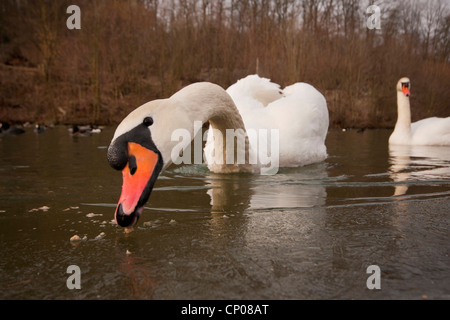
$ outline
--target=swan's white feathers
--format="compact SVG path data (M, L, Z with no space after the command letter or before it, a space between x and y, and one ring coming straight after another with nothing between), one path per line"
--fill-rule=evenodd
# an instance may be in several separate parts
M412 144L417 145L450 145L450 117L445 118L431 117L415 122L411 124L411 140Z
M242 117L247 129L279 129L279 159L281 167L287 167L300 166L323 161L327 156L325 141L329 123L329 117L325 97L311 85L304 83L295 83L280 91L280 86L256 75L250 75L229 87L227 91L233 99ZM251 146L255 146L256 140L250 139Z
M244 100L248 98L253 100L253 101L258 103L251 106L255 107L264 107L268 105L268 104L281 98L282 94L279 85L271 82L269 79L259 77L258 75L250 75L245 78L239 80L228 88L227 91L236 103L236 101Z

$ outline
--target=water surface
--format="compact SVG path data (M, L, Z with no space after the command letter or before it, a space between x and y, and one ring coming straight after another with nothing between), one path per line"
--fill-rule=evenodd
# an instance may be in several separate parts
M292 169L285 169L273 176L241 174L223 175L212 174L202 165L171 167L160 176L136 229L128 235L112 221L121 186L121 174L108 166L105 151L115 129L110 128L88 137L71 137L66 127L56 127L39 135L30 130L19 136L0 136L0 299L423 299L450 299L449 223L450 201L450 147L388 148L389 130L367 130L363 132L330 130L327 139L329 158L323 163ZM81 268L81 290L68 290L66 268L75 264ZM381 270L381 290L368 290L366 268L377 264ZM76 234L87 239L76 244L68 240Z

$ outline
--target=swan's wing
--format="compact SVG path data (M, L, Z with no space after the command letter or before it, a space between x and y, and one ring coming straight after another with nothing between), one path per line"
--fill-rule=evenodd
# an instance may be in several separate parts
M450 117L445 118L431 117L415 122L411 124L411 137L412 144L419 145L450 145Z
M282 97L279 85L271 82L269 79L259 77L258 75L251 75L239 80L227 89L227 93L231 96L237 107L247 130L255 130L272 128L271 123L274 121L268 117L266 106L272 102ZM253 144L254 140L249 142Z
M272 83L269 79L261 78L256 75L250 75L229 87L227 91L235 103L243 119L247 132L262 132L258 129L267 129L267 135L271 134L269 129L279 129L279 162L281 167L290 167L323 161L327 155L324 141L328 130L329 120L327 105L324 96L311 85L304 83L297 83L286 88L281 93L279 85ZM269 144L270 137L262 135L255 139L256 135L249 135L251 149L257 150L261 157L262 148L256 148L265 143Z
M280 165L287 166L303 165L311 163L323 161L327 155L325 143L329 122L329 117L327 105L324 96L311 85L303 83L297 83L283 90L285 97L271 103L267 106L268 118L273 122L272 127L278 127L280 130Z
M267 106L271 102L281 98L281 91L279 85L270 81L270 79L262 78L257 75L251 75L239 80L234 84L229 87L226 91L231 96L238 108L238 109L245 105L249 101L245 99L252 99L258 102L258 106L263 107Z
M297 83L286 87L283 91L285 97L271 104L270 108L273 108L273 112L278 112L281 122L294 121L292 126L298 134L307 137L317 136L324 140L328 131L329 121L329 115L325 97L316 89L311 85L304 83ZM274 108L280 108L279 112Z

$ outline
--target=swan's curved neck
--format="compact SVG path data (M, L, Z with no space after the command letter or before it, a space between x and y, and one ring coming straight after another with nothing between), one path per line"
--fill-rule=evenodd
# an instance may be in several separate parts
M394 131L398 135L403 135L409 137L411 132L411 119L410 104L409 97L407 97L401 92L397 92L397 108L398 116Z
M208 83L198 83L189 86L181 90L168 99L169 104L176 107L178 114L177 116L185 119L177 124L192 133L192 141L199 132L199 126L195 127L195 122L200 122L203 124L209 122L215 132L220 131L220 134L223 139L214 139L214 148L215 172L234 172L251 171L247 161L243 164L236 161L229 161L231 156L235 159L239 152L239 144L237 141L231 142L226 141L227 133L231 131L240 136L236 140L242 138L245 144L244 150L245 154L245 159L248 159L249 149L248 137L246 135L245 126L242 118L232 99L222 87ZM227 143L234 143L233 148L227 148ZM232 149L233 155L228 154Z
M203 122L201 123L211 122L218 130L227 129L245 129L243 121L232 99L223 89L218 86L207 83L197 83L179 91L170 98L171 102L182 107L191 120L198 120Z

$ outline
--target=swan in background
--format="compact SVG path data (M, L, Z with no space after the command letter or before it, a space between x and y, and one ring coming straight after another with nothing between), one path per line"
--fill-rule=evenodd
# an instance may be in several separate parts
M296 167L324 161L327 156L325 141L329 124L329 115L326 101L323 95L311 85L304 83L296 83L281 90L279 85L257 75L249 75L229 87L226 91L232 98L238 109L247 130L272 129L279 129L279 167ZM209 129L205 152L206 159L211 159L213 150L213 131ZM256 136L249 135L250 146L257 146ZM258 153L265 152L265 149L258 148ZM249 152L256 152L252 148Z
M409 100L411 84L409 78L403 77L398 82L396 86L397 92L397 96L398 118L394 130L389 139L389 144L400 145L435 145L446 146L450 145L450 117L443 118L433 117L424 119L411 124L410 98Z

